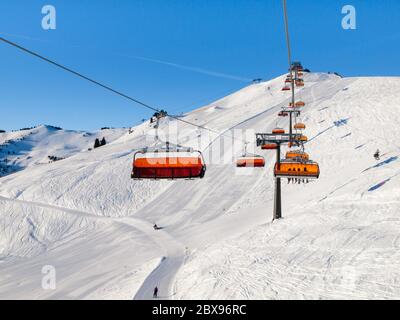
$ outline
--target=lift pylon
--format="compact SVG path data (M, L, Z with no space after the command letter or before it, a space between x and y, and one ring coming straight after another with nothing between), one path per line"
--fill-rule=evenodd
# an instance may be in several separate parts
M256 133L256 140L257 146L262 146L270 144L275 144L276 146L275 151L276 149L276 166L280 167L281 161L280 157L281 149L281 144L291 142L298 145L300 144L299 140L302 134L291 133L293 134L284 134L262 133ZM274 205L273 212L273 220L282 218L281 180L281 177L276 177L275 180Z

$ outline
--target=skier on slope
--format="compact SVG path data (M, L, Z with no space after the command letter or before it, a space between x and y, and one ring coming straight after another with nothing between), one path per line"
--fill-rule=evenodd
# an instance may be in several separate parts
M157 298L158 296L158 288L157 285L154 289L153 294L153 298Z
M377 160L380 160L380 152L378 148L374 154L374 158Z
M155 229L153 230L159 230L159 226L158 228L157 224L154 224L153 228Z

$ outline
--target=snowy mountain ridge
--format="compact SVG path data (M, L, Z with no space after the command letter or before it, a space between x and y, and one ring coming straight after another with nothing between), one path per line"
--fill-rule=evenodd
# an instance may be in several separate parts
M110 129L102 130L92 133L83 131L65 130L49 125L41 125L36 127L23 129L16 131L0 133L0 176L9 174L26 168L33 165L41 165L64 159L83 151L93 148L94 143L96 138L101 139L104 137L107 141L111 142L126 133L127 129Z

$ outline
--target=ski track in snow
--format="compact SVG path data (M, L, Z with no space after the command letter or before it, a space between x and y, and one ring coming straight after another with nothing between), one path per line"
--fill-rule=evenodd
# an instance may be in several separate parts
M175 292L173 286L174 277L177 272L184 261L185 257L185 247L174 239L163 230L157 230L149 229L149 224L132 218L125 218L120 220L121 222L138 227L142 230L146 230L147 236L153 240L165 253L161 260L159 265L150 273L134 297L135 300L143 300L152 298L154 289L156 285L159 289L158 297L162 299L168 299L174 296Z
M165 256L162 257L161 262L150 275L135 296L135 299L150 299L154 288L153 283L152 275L156 274L156 278L163 280L158 282L161 288L160 293L163 294L160 298L167 298L173 295L169 290L166 290L172 282L174 273L177 271L184 260L185 255L185 251L184 247L169 236L166 232L161 230L155 231L149 223L136 218L112 218L100 216L96 216L90 213L70 209L42 203L11 199L0 196L0 201L4 201L32 206L54 210L68 213L70 215L81 218L86 218L105 221L117 224L122 224L142 233L149 239L162 249ZM28 218L31 229L35 229L33 222Z

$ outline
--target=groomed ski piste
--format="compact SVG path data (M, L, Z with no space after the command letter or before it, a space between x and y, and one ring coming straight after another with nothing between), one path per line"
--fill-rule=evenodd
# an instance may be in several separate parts
M305 87L298 91L297 97L306 103L300 118L307 126L307 152L320 164L321 178L308 184L288 184L282 179L283 220L272 221L275 152L262 151L254 145L256 132L269 132L278 125L287 128L287 119L278 119L278 111L289 104L291 93L281 91L286 74L270 81L250 85L233 94L183 116L186 120L220 131L220 135L166 118L161 121L159 131L169 131L169 141L201 149L206 158L207 170L204 178L196 180L132 180L130 176L134 152L154 141L155 129L148 121L129 130L110 129L107 145L91 151L87 150L96 134L88 140L80 133L57 131L61 139L51 139L54 132L47 127L37 128L48 143L34 143L20 152L16 144L16 154L27 160L16 163L18 171L0 178L0 299L151 299L155 285L159 288L159 299L400 299L400 119L400 78L370 77L346 78L324 73L305 73ZM266 158L265 168L236 168L233 160L243 152L239 139L229 139L230 134L249 134L250 149ZM56 273L56 290L42 289L42 267L54 266ZM52 163L43 163L50 149L66 158ZM9 133L0 133L0 143L12 139ZM82 135L64 143L61 135ZM377 148L382 152L378 162L372 157ZM208 153L218 144L219 155ZM154 222L164 229L153 231ZM170 127L178 127L177 135Z

